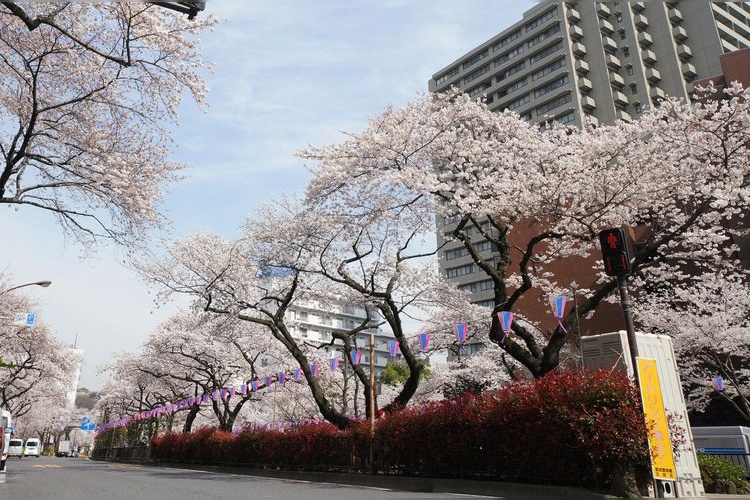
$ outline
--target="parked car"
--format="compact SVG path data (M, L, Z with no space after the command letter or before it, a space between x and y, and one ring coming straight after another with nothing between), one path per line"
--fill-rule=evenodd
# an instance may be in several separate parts
M8 457L14 457L23 458L23 439L12 438L9 442L8 449Z
M35 438L30 438L26 440L24 447L24 456L33 456L39 458L40 456L40 450L41 446L40 444L40 440Z

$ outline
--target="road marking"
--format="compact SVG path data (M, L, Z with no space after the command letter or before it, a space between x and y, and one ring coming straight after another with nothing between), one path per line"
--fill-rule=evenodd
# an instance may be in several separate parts
M45 464L41 465L32 465L32 468L63 468L63 466L55 464Z

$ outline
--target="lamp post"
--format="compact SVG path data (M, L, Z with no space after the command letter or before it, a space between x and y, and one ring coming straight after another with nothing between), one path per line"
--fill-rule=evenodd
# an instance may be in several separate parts
M11 287L7 289L0 291L0 296L11 291L14 290L25 287L32 286L48 287L53 283L49 280L41 280L39 281L33 282L19 285Z

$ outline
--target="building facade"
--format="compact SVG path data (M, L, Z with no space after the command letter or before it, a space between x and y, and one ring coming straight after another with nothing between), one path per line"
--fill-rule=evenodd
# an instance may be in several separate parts
M331 343L333 336L333 332L348 332L362 325L368 317L364 307L347 304L318 303L317 301L308 301L293 304L289 307L286 318L293 327L289 330L298 341L320 346ZM378 326L380 315L374 310L370 310L370 321L371 327L358 333L356 337L356 346L362 353L360 363L365 367L369 367L370 359L370 335L374 333L375 358L374 362L376 375L379 375L389 361L398 359L390 356L388 342L395 339L391 334ZM329 357L338 357L344 359L341 345L329 345L325 347L329 353ZM340 367L344 365L342 360Z
M478 99L483 97L493 111L513 110L532 123L557 122L580 126L585 118L596 124L612 123L618 119L633 120L645 109L667 96L690 99L697 80L722 74L720 55L750 46L750 7L747 2L712 2L696 0L681 2L544 2L526 12L521 20L434 74L428 85L431 92L442 92L454 87ZM438 220L437 240L442 249L439 261L441 273L471 295L473 303L494 307L492 281L476 266L461 242L446 242L443 236L455 227L456 221L449 217ZM553 271L558 275L585 286L597 277L589 259L575 262L575 256ZM524 314L538 318L549 314L546 302L541 295L524 304ZM472 236L483 259L491 263L494 250L489 241L481 242L478 230ZM578 330L582 333L598 333L602 325L582 320ZM523 221L516 226L516 232L524 233L523 225ZM612 316L605 310L599 316Z

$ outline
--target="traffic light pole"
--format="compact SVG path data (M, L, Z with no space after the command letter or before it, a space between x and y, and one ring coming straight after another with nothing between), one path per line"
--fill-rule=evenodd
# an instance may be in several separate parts
M637 358L639 355L633 320L631 307L631 303L628 290L627 280L627 276L618 276L617 279L620 296L620 301L624 316L629 347L630 349L632 366L636 384L638 384L637 362Z

